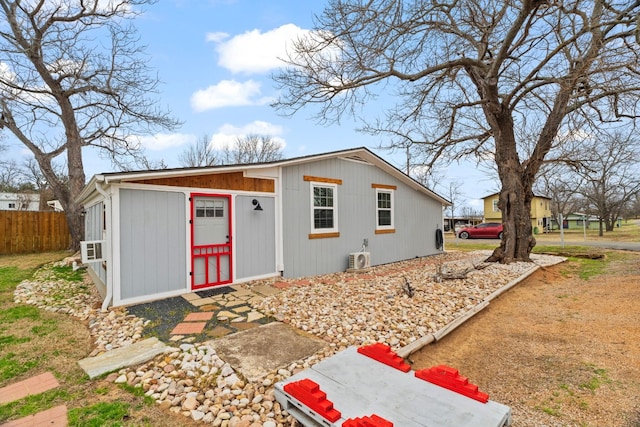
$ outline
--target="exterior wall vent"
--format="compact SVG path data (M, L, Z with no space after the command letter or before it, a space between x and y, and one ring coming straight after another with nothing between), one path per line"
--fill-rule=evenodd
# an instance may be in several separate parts
M356 253L351 253L349 256L349 270L359 270L363 269L370 268L370 252L358 252Z

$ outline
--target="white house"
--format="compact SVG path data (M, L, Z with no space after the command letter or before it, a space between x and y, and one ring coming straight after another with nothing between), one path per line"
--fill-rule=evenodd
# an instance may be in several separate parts
M442 253L443 206L450 206L449 202L365 148L358 148L267 163L133 172L118 172L95 175L78 198L85 208L85 239L99 242L85 244L85 255L91 258L88 271L104 297L103 307L132 304L232 284L276 276L295 277L323 274Z
M31 193L0 193L0 210L29 211L38 211L39 209L40 198L39 194Z

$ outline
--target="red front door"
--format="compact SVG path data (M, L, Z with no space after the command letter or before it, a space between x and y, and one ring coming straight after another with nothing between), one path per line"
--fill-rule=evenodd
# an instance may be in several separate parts
M200 289L232 282L231 207L231 195L215 195L191 194L191 261L192 289Z

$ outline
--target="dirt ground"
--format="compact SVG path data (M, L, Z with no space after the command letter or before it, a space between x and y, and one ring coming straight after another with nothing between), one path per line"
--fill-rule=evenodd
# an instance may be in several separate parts
M578 275L580 263L568 262L538 271L514 288L491 302L490 306L439 342L428 346L410 356L414 370L444 364L457 368L493 400L511 406L514 426L640 427L640 253L614 253L605 273L583 280Z

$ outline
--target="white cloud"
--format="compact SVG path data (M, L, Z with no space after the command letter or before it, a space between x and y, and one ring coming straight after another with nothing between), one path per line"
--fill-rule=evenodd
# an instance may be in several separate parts
M229 37L229 34L228 34L224 32L214 32L212 33L207 33L206 36L206 41L214 42L215 43L219 43L223 41L225 39Z
M238 82L234 80L223 80L218 83L205 89L198 90L191 96L191 106L195 111L200 112L212 109L232 106L265 105L272 101L272 98L264 97L260 97L261 91L261 83L253 80L249 80L244 82Z
M239 127L230 124L226 124L220 127L216 133L212 136L210 145L213 149L220 150L233 146L237 138L242 138L248 135L262 135L271 137L273 141L280 143L283 149L285 146L285 140L281 136L284 132L282 126L263 121L254 121Z
M226 41L226 33L211 33L207 35L207 40L218 43L216 49L219 54L218 64L234 73L265 73L284 65L280 58L286 58L287 45L298 38L307 35L309 31L300 28L293 24L287 24L263 33L256 29L237 35Z
M164 134L156 134L152 136L140 136L136 137L137 141L146 148L153 151L160 151L193 143L196 141L196 136L191 134L173 133L175 134Z

